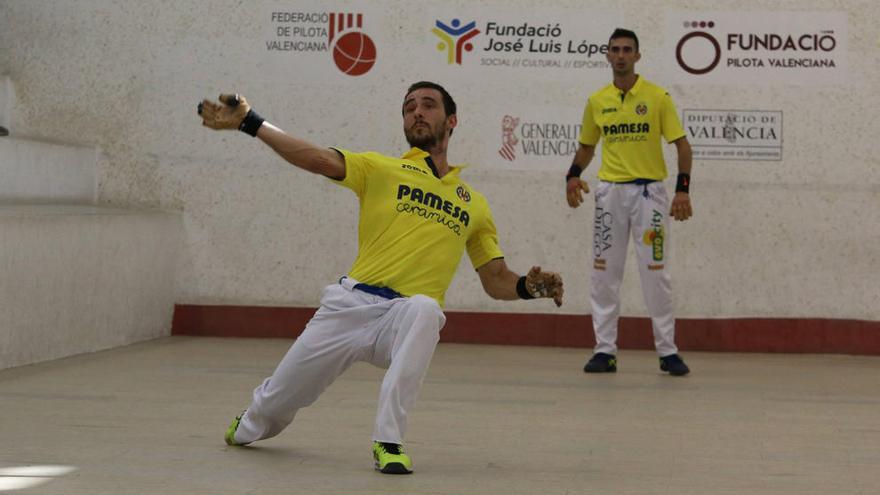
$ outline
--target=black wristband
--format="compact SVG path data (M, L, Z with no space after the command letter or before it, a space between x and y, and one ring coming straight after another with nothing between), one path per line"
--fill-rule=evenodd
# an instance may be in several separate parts
M252 110L251 108L242 121L239 126L239 130L256 138L256 136L259 129L265 120Z
M690 175L686 173L679 173L677 177L677 181L675 191L680 192L689 193Z
M566 176L566 183L570 178L575 177L579 178L581 174L583 171L579 166L573 163L570 168Z
M518 280L516 285L516 289L517 293L521 299L534 299L535 297L527 290L526 285L526 276L521 276Z

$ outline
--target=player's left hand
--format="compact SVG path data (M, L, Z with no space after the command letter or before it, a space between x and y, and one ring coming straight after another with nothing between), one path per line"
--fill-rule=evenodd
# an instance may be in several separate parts
M676 221L684 221L688 219L693 215L693 211L688 193L682 192L676 192L671 205L670 213Z
M570 207L575 208L579 207L584 201L583 193L589 193L589 187L587 182L577 177L572 177L567 180L566 187L566 195L567 201Z
M557 307L562 306L563 291L564 293L562 278L558 273L552 272L542 272L541 267L537 266L533 266L526 276L526 288L535 298L552 298Z

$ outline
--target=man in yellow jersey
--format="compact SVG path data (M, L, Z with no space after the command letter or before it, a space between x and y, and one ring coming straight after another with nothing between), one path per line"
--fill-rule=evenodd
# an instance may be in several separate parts
M260 118L240 95L222 94L218 103L205 100L198 106L204 125L214 129L238 129L260 139L290 163L305 170L325 176L357 193L360 204L357 257L348 275L324 289L319 309L271 376L255 389L251 405L229 427L225 439L229 445L244 445L279 434L293 419L298 410L313 403L329 384L356 361L365 361L387 370L381 386L373 438L373 454L378 471L390 474L411 474L413 465L402 446L407 426L407 414L414 405L446 318L440 308L462 255L466 250L487 294L496 299L509 300L548 297L562 304L563 287L560 275L533 267L526 276L519 276L506 267L487 200L459 177L460 168L447 163L447 145L457 122L455 102L442 86L424 80L409 87L402 106L404 134L412 148L399 159L373 152L357 153L339 148L321 148L290 135Z
M590 188L579 176L592 159L597 142L602 139L602 163L598 173L600 182L596 188L593 230L593 267L590 292L593 327L596 339L594 354L584 367L584 372L615 372L617 368L616 345L620 304L619 291L626 259L628 236L632 235L637 255L643 295L652 323L655 346L660 358L660 369L676 376L686 375L690 370L679 355L674 339L674 321L668 265L668 232L667 211L678 221L688 220L692 214L689 192L692 152L671 97L665 90L646 80L633 70L640 57L638 38L633 31L618 29L610 37L607 56L613 71L613 82L590 96L585 107L578 149L566 179L567 202L573 208L579 207ZM678 159L678 176L675 195L670 206L663 181L668 176L661 145L661 137L676 146Z

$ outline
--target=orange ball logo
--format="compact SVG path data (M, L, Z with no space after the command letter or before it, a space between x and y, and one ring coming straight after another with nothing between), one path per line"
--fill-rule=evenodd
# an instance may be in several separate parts
M362 32L349 32L338 39L333 50L333 59L337 66L343 73L354 76L358 76L366 73L372 68L376 60L376 48L372 39Z

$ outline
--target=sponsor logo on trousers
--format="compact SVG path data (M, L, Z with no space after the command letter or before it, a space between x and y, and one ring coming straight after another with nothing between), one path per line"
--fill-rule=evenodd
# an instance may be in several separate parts
M657 210L653 210L651 225L643 234L643 243L652 247L652 257L654 261L662 261L664 254L664 239L663 214Z
M600 206L596 206L594 224L594 258L600 258L602 254L611 247L612 243L611 226L613 222L612 214Z

